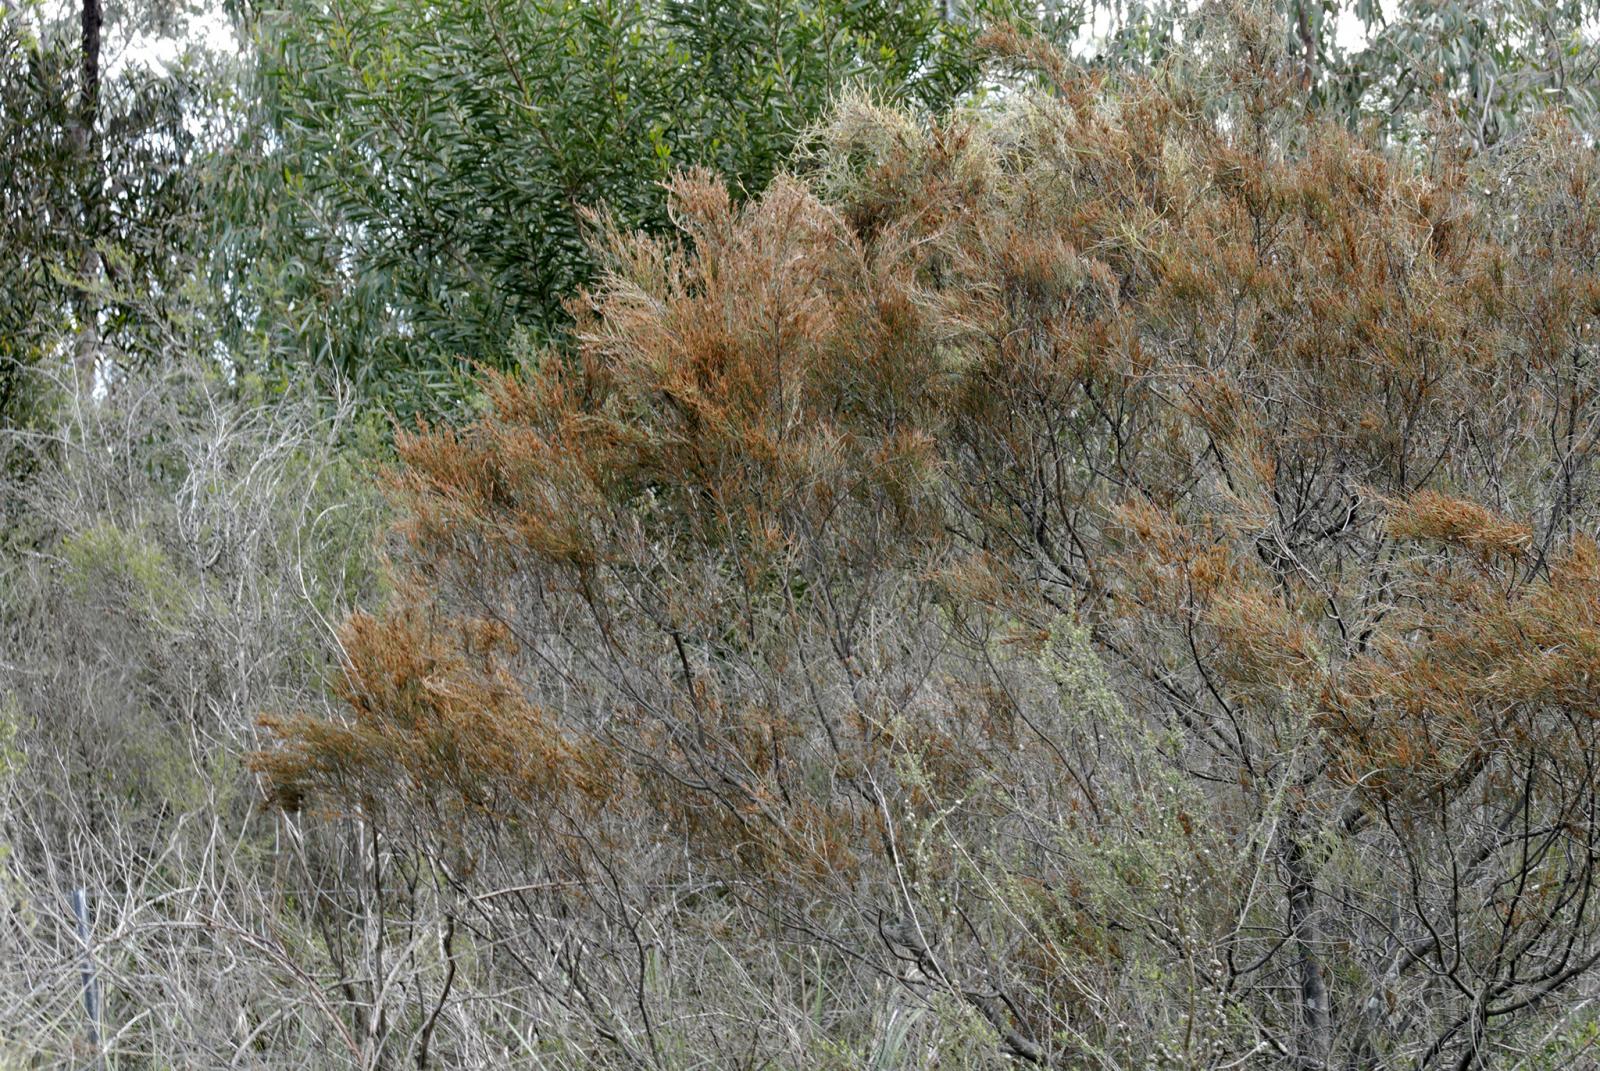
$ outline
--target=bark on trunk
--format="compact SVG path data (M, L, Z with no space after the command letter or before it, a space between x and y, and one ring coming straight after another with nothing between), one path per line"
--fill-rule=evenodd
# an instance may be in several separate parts
M1302 52L1302 65L1301 74L1302 88L1308 91L1314 87L1316 79L1317 43L1309 0L1296 0L1296 27Z
M1299 994L1299 1029L1297 1035L1297 1068L1301 1071L1324 1071L1329 1065L1332 1038L1330 997L1316 950L1320 943L1320 930L1317 922L1312 867L1297 836L1290 840L1285 849L1285 866L1288 879L1287 896L1289 925L1297 959Z
M101 347L98 328L99 301L95 291L101 280L101 264L97 244L100 234L101 196L101 170L98 125L101 84L100 62L103 19L102 0L82 0L81 21L80 81L77 142L83 165L80 194L84 245L80 261L82 291L78 303L79 332L74 362L80 390L85 393L92 391Z
M82 70L81 101L85 118L92 121L97 113L100 84L100 69L101 34L103 23L103 8L101 0L83 0L81 25L82 29L82 49L81 56Z

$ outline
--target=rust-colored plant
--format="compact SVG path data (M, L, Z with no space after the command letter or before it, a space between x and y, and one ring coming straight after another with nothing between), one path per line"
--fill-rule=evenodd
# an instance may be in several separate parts
M1557 119L1492 157L1471 157L1441 128L1427 157L1391 152L1297 110L1289 81L1246 36L1227 63L1112 84L995 38L1043 77L989 109L927 126L847 101L793 177L739 207L711 177L687 175L672 188L679 242L611 235L605 277L580 304L578 352L490 382L490 411L472 426L402 435L396 487L406 516L400 605L349 625L345 723L287 719L262 767L281 798L355 810L428 859L478 858L468 882L483 925L546 1000L621 1053L663 1066L676 1046L733 1059L719 992L668 987L657 964L716 947L716 987L792 991L795 941L814 951L829 989L820 1032L886 977L912 995L964 1007L1010 1057L1051 1066L1488 1067L1600 963L1595 752L1600 606L1593 454L1600 417L1600 159ZM786 1024L747 1059L804 1063L776 998L738 1014ZM393 823L396 814L449 813L449 824Z

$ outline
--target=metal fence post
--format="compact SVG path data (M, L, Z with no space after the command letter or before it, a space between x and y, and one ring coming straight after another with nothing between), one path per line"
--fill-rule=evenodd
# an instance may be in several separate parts
M82 957L81 972L83 999L88 1022L87 1035L94 1057L91 1067L98 1071L103 1068L100 1034L100 1001L93 963L87 888L80 887L73 890L72 899L79 936L82 943Z

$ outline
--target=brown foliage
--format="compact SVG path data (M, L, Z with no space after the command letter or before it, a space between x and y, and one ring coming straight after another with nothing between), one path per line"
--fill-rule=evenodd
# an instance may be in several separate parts
M350 667L333 690L350 714L348 722L329 722L310 717L265 720L266 727L295 746L259 756L257 766L277 795L276 802L295 810L305 797L355 793L365 812L381 808L386 798L418 799L433 805L458 805L498 815L515 806L573 806L610 796L617 787L593 746L568 735L528 701L500 657L507 640L504 626L477 618L435 623L406 607L382 619L359 613L346 624L341 640ZM367 784L384 786L381 795L362 790Z
M1497 158L1468 158L1443 135L1427 158L1403 157L1286 107L1282 79L1245 49L1226 92L1172 76L1113 85L1045 61L1048 89L924 129L853 103L823 132L806 171L739 207L711 177L686 175L672 189L679 243L612 235L602 284L581 303L578 352L489 383L490 411L474 425L402 436L399 487L409 541L400 606L348 628L347 723L287 720L262 767L285 798L309 791L330 806L487 809L526 829L565 814L565 836L631 847L594 901L637 921L660 890L716 885L746 912L921 987L964 999L1021 1059L1069 1064L1128 1045L1131 1019L1152 1037L1194 1037L1206 1005L1216 1061L1466 1060L1600 957L1592 882L1599 796L1591 748L1600 629L1593 476L1600 237L1595 152L1555 120ZM1109 706L1073 708L1050 666L1060 620L1080 620L1117 696ZM1137 1009L1138 956L1192 979L1187 1032ZM1142 762L1155 759L1192 794L1180 820L1164 813ZM1142 828L1167 830L1162 864L1115 855ZM658 1045L647 995L638 996L636 1032ZM1378 1012L1405 985L1413 1006Z

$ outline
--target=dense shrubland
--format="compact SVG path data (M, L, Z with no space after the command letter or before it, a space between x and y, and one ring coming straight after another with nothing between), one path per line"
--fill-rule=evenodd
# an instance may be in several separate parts
M107 1050L144 1066L221 1066L256 1044L265 1052L301 1050L330 1035L316 1016L326 997L297 961L304 948L286 875L292 834L253 822L259 795L243 772L243 758L258 741L254 723L260 709L324 702L329 629L353 604L381 597L373 533L380 514L349 417L308 393L268 397L190 365L134 376L99 402L80 397L72 385L36 388L53 406L53 434L11 440L38 454L8 490L22 506L0 572L0 727L5 735L4 852L0 854L6 910L0 978L0 1053L23 1066L72 1065L85 1040L78 975L81 950L64 897L70 888L87 888L95 911Z
M818 134L799 172L742 206L705 174L674 184L677 240L616 235L577 322L578 352L490 382L490 411L471 426L402 433L394 482L405 542L389 607L345 626L344 714L273 718L280 745L258 761L282 807L362 815L388 849L392 880L422 872L448 892L439 926L470 935L472 968L491 987L523 991L544 1031L623 1063L804 1066L829 1038L869 1035L873 1017L927 1013L908 1038L923 1065L1013 1059L1059 1066L1479 1066L1527 1053L1600 960L1595 918L1594 611L1600 578L1591 494L1598 161L1577 131L1552 117L1494 155L1473 156L1447 126L1424 152L1383 151L1305 113L1260 24L1241 21L1230 53L1114 81L1075 71L1013 35L992 42L1047 76L983 110L931 124L850 102Z
M254 232L213 214L217 246L263 254L241 268L193 251L132 301L143 335L100 313L93 384L85 385L82 287L59 265L17 377L29 402L0 445L0 822L0 1063L76 1067L102 1048L112 1066L675 1068L1561 1068L1592 1058L1600 945L1596 740L1600 567L1593 471L1600 285L1600 162L1576 77L1559 110L1495 118L1445 85L1431 109L1361 120L1359 79L1288 14L1220 7L1168 38L1140 21L1088 67L1021 29L988 32L989 90L963 97L978 68L934 18L862 23L876 8L820 4L766 60L840 58L798 93L717 54L688 104L666 61L678 34L760 29L695 5L610 8L368 5L281 11L263 29L279 88L208 151L209 189L277 213ZM513 33L580 43L540 78L588 84L627 54L660 60L625 72L658 113L585 98L543 125L497 111L520 65L453 45ZM70 889L87 888L102 1032L87 1038ZM679 122L647 161L592 110ZM769 127L715 107L728 81L772 104ZM603 129L575 171L530 145ZM606 196L517 200L557 171ZM476 389L437 370L465 353L483 359ZM1496 55L1533 88L1551 71ZM384 424L380 404L443 414ZM495 211L534 238L499 243ZM454 86L484 100L435 109Z

